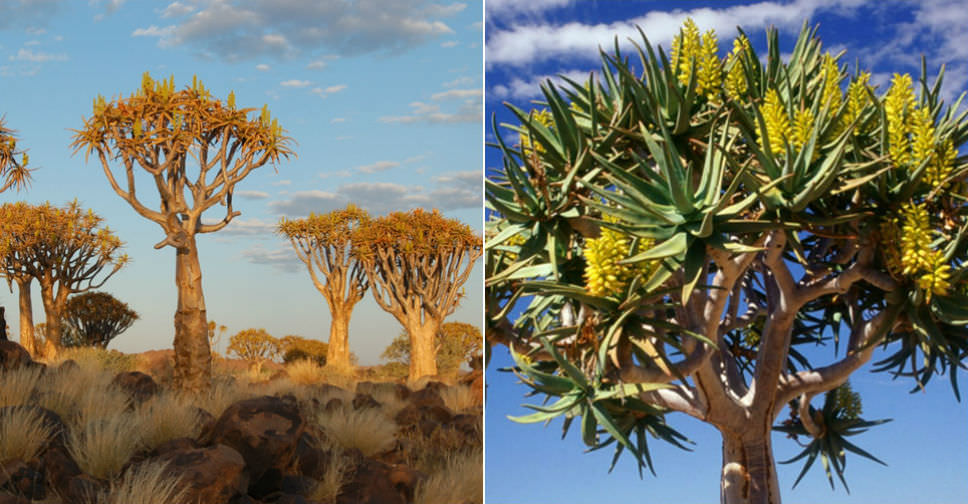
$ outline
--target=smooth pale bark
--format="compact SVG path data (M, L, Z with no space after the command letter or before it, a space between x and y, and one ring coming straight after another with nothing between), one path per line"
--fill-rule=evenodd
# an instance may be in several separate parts
M764 428L747 428L740 432L721 431L723 438L723 463L721 487L721 504L779 504L781 500L775 465L772 452L769 422L765 422ZM760 422L750 422L755 425Z
M36 356L36 352L34 334L34 326L32 314L32 304L30 286L32 279L31 277L16 277L16 281L18 285L19 295L20 343L32 356Z
M349 304L348 306L344 305L338 307L334 306L331 312L332 319L327 351L327 366L342 369L347 369L351 368L350 353L348 342L348 328L353 305Z
M41 289L41 295L46 317L45 337L46 335L45 348L45 356L49 359L55 357L62 347L62 317L67 300L69 290L62 287L57 289L56 296L54 290L54 283L52 278L39 278Z
M417 320L411 320L407 327L411 346L408 380L413 381L425 376L437 376L435 338L441 324L431 319L422 324Z
M177 310L174 319L175 332L174 345L175 356L174 376L176 385L186 391L197 392L205 390L210 386L211 374L211 354L208 337L208 326L201 279L201 273L196 244L194 237L188 237L185 242L185 246L176 248L176 285L178 292Z

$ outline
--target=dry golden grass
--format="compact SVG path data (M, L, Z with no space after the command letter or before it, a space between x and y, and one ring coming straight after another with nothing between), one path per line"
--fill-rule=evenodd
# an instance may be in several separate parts
M136 412L141 426L141 435L144 446L150 449L154 449L166 441L181 437L196 437L200 430L200 413L187 397L171 392L166 391L150 400L139 407Z
M255 396L252 390L248 388L243 383L239 383L232 379L224 376L213 378L212 385L208 392L190 397L190 400L193 405L207 411L217 418L224 412L226 408L235 402Z
M11 370L4 372L0 372L0 407L23 405L28 403L37 387L42 371L40 367L30 368L21 367L15 370Z
M114 416L90 419L82 428L71 430L67 445L69 452L82 470L95 477L107 479L116 474L135 452L143 446L141 435L142 426L137 415L125 412Z
M483 504L483 452L479 449L468 451L447 454L443 467L418 485L414 497L414 504L451 504L459 502L464 503Z
M51 428L45 425L42 415L36 410L18 407L13 407L0 413L0 462L15 459L29 461L36 457L40 449L50 438L52 434Z
M325 504L331 504L335 503L341 489L347 482L350 473L354 468L351 459L343 455L344 451L341 446L329 440L319 447L331 454L330 461L321 480L314 485L307 496L310 499Z
M406 400L398 398L394 389L389 387L380 387L372 390L370 393L375 400L381 404L381 407L385 415L390 418L394 418L398 412L408 404Z
M185 502L187 487L181 485L179 480L170 476L165 463L146 463L125 472L123 477L112 482L108 491L97 499L98 504L180 504Z
M468 385L456 385L447 387L440 391L440 395L443 400L446 407L454 413L458 413L471 411L475 409L479 406L472 390Z
M111 383L114 373L103 370L95 363L87 363L77 368L48 373L39 381L37 388L37 404L58 414L68 425L78 428L87 424L89 420L117 415L128 409L131 399L118 387Z
M323 366L320 366L316 361L309 359L300 359L286 365L286 369L290 380L294 383L304 385L320 384L324 382L326 378Z
M359 410L344 407L335 409L331 412L322 411L316 414L316 420L329 436L345 449L357 448L367 457L380 453L390 448L394 441L397 428L396 423L385 415L380 409L372 408Z
M355 390L358 381L355 375L355 370L351 368L339 368L327 365L322 368L323 376L324 378L323 383L327 383L342 388L349 390Z

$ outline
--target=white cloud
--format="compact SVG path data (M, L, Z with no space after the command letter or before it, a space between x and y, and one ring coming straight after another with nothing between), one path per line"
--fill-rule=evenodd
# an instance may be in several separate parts
M568 4L570 0L528 0L524 1L516 0L486 0L485 7L488 16L500 16L512 14L523 14L521 13L533 14L550 9L564 6Z
M317 60L318 61L313 61L306 65L307 70L308 69L312 69L321 70L325 68L327 64L325 61Z
M337 118L332 118L330 121L331 124L342 123L346 122L346 119L341 117L335 117Z
M453 112L442 112L440 105L421 102L414 102L410 103L411 115L395 116L382 116L378 120L384 123L398 123L403 124L420 123L443 124L452 123L479 122L484 119L479 100L466 100Z
M455 32L443 21L464 9L466 4L436 5L427 1L389 2L382 0L288 0L284 2L212 0L208 2L191 2L199 8L184 19L171 33L158 33L160 46L193 45L220 58L231 61L268 56L281 58L318 51L322 49L342 55L401 52ZM173 8L171 3L165 11L180 12L185 10L181 4Z
M349 177L353 174L348 170L339 170L337 171L332 171L324 172L319 174L319 178L323 179L332 178L344 178Z
M20 48L15 56L11 56L8 58L12 61L27 61L36 63L40 63L52 61L64 61L68 60L68 56L65 54L57 54L47 53L39 51L35 52L29 49Z
M310 86L311 82L307 80L290 79L292 80L288 80L280 82L280 85L284 87L294 87L298 88Z
M488 66L501 64L514 65L529 65L549 59L564 56L597 60L599 47L611 47L616 37L621 42L641 39L637 27L649 35L650 43L667 46L685 19L690 16L702 30L713 29L724 38L735 32L735 26L742 25L747 32L773 25L783 28L798 28L804 19L810 19L817 11L838 9L842 11L855 8L862 3L858 0L838 0L827 2L815 0L798 0L790 3L767 1L734 6L720 9L698 8L690 10L652 11L642 16L616 22L591 25L574 22L558 25L537 23L515 26L507 30L497 30L488 38L485 58ZM488 2L488 8L501 7L502 1L497 7Z
M459 45L459 41L447 41L440 44L440 46L444 48L451 48L455 47Z
M342 184L333 192L315 190L291 193L289 200L275 201L269 204L270 210L286 216L299 217L307 215L311 212L322 213L345 207L349 202L357 205L376 215L419 207L446 210L469 208L480 208L482 203L481 176L478 171L476 185L468 181L473 177L463 172L457 172L449 178L445 176L437 182L437 186L429 191L418 185L405 185L387 182L365 182Z
M267 265L288 272L297 272L304 269L305 265L298 257L290 246L282 246L272 249L266 249L261 244L257 244L251 248L242 251L241 256L251 263Z
M442 92L436 93L431 96L431 99L437 101L460 98L480 97L483 93L483 89L475 88L473 89L454 89Z
M138 37L142 36L149 37L161 37L163 38L168 36L177 28L174 26L159 27L155 25L151 25L146 28L137 28L132 32L132 36Z
M277 227L277 223L258 219L241 219L235 218L227 226L218 232L218 236L227 236L270 237L275 234Z
M546 84L549 80L559 89L571 89L571 85L561 77L563 76L582 84L588 79L591 71L576 70L562 71L559 75L545 75L533 76L526 80L516 77L506 84L495 85L488 92L488 99L500 99L511 98L518 99L533 98L542 96L540 86Z
M338 85L334 85L323 88L318 86L311 91L323 98L326 98L328 95L340 92L346 89L348 85L342 84Z
M451 81L446 82L442 84L442 87L447 88L470 85L474 82L474 79L466 76L462 76Z
M168 5L162 12L162 18L181 17L195 11L195 7L190 5L182 4L181 2L175 1Z
M271 185L276 186L287 186L292 184L291 180L285 179L286 180L282 180L276 181L271 183Z
M367 165L363 165L355 167L354 169L360 172L370 174L387 170L396 167L400 165L400 163L395 161L378 161Z
M265 199L269 197L268 193L262 191L248 190L241 190L237 191L234 191L234 195L242 198L249 199Z
M258 71L265 72L269 71L271 69L270 65L266 64L257 64L255 67Z

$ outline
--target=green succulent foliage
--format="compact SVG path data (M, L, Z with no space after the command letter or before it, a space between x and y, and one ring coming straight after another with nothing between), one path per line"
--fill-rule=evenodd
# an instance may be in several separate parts
M797 485L817 459L820 459L831 488L835 487L833 476L835 472L845 489L850 493L844 474L846 467L846 453L850 452L881 464L885 463L850 441L845 439L865 432L871 427L892 421L885 419L868 421L860 417L861 403L860 396L851 390L849 384L845 384L825 394L824 406L819 411L809 406L809 412L814 421L822 430L822 436L814 438L810 435L799 417L795 416L774 427L774 430L788 434L788 437L806 436L812 439L798 455L779 463L788 464L805 459L804 465L793 486ZM797 411L799 404L793 404L790 411Z
M627 449L650 468L646 453L633 438L639 426L666 441L683 439L664 423L664 412L633 397L619 377L616 349L631 347L635 362L662 361L681 356L686 344L717 344L686 325L680 315L694 292L709 288L707 281L719 269L714 258L761 251L766 234L785 233L784 263L817 282L845 273L860 256L885 282L856 282L846 293L813 298L795 316L786 366L788 372L812 368L803 348L830 343L836 356L857 327L876 313L888 312L898 324L883 327L870 341L887 353L874 369L913 379L915 388L923 387L934 375L947 374L958 397L956 372L968 357L968 187L968 157L954 155L939 169L942 145L958 151L968 140L968 112L958 112L962 99L947 107L940 98L944 70L930 83L925 64L905 111L927 110L935 157L905 164L892 157L899 148L891 131L899 113L887 93L870 87L865 72L849 74L837 55L824 54L815 29L805 24L790 55L782 59L777 31L768 31L765 56L749 45L735 49L723 65L724 72L738 71L747 86L740 94L697 92L695 65L685 83L662 48L653 48L643 33L631 59L618 50L601 54L601 70L583 82L568 80L563 89L547 82L536 106L548 110L546 118L508 104L519 123L499 126L522 137L521 145L511 145L492 123L503 160L486 178L487 225L485 298L489 333L509 322L520 339L556 355L554 362L533 363L516 356L518 374L531 389L556 400L526 419L534 421L581 418L583 437L592 448L615 442L618 455ZM588 245L608 230L630 237L630 253L613 266L642 266L621 288L595 295L588 287ZM930 239L919 246L941 257L934 270L904 270L910 258L893 257L899 237L885 234L892 225L900 233L905 205L928 210ZM747 377L755 370L758 346L752 339L768 324L765 313L725 335L726 351ZM777 302L761 268L753 267L740 281L746 302L769 308ZM876 424L842 420L847 436ZM656 354L643 346L647 338L665 347ZM824 459L842 469L839 449ZM822 440L832 448L846 447L841 438ZM797 127L787 134L780 125L784 119ZM918 132L907 132L904 137L915 143Z

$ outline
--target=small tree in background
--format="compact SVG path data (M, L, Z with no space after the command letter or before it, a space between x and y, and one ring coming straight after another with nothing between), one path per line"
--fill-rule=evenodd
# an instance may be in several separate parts
M105 349L112 340L125 331L139 318L138 314L125 303L118 300L108 293L100 292L88 292L69 298L65 307L63 317L64 332L62 338L62 342L65 347L92 346Z
M434 343L438 375L453 375L457 373L461 365L474 359L480 359L483 339L479 328L471 324L460 322L449 322L442 324ZM381 355L381 359L409 366L411 349L409 334L404 329L388 346Z
M805 461L800 477L820 458L832 487L835 474L843 483L847 452L874 459L848 439L881 422L861 419L860 397L845 386L849 376L884 351L873 369L912 379L918 391L935 375L948 373L957 396L957 372L968 356L968 162L957 154L968 139L968 113L943 105L940 79L896 74L885 92L875 94L868 71L848 75L838 56L823 52L815 31L805 26L793 50L783 57L775 29L768 33L767 54L757 54L741 31L726 59L719 59L716 36L688 22L672 44L671 61L643 40L638 70L622 55L603 55L602 78L570 83L564 92L550 84L543 87L548 114L530 114L514 107L522 144L510 147L496 131L504 167L486 182L488 206L497 214L488 224L485 294L488 340L509 345L525 385L551 400L521 422L546 422L564 416L564 429L580 425L583 440L590 448L615 447L615 458L631 452L641 467L652 467L647 441L655 437L681 446L684 437L666 423L671 413L687 414L716 428L722 436L721 501L728 504L781 502L770 434L775 430L809 439L795 461ZM829 362L808 358L802 350L833 341ZM789 419L773 427L786 407ZM820 408L811 403L820 394L826 395Z
M101 226L103 219L89 210L85 213L75 201L63 208L50 205L7 204L0 208L0 255L9 259L8 267L18 270L14 277L28 275L38 280L46 316L45 354L52 358L62 345L62 321L68 296L100 287L127 263L128 257L120 252L123 243L107 228Z
M259 363L277 358L280 354L281 350L280 341L272 336L263 329L257 329L251 328L240 331L230 338L229 345L227 349L227 354L236 354L239 358Z
M282 358L285 363L289 363L304 359L310 359L322 366L326 365L329 352L329 344L318 340L309 339L294 335L288 335L280 339L280 347L282 354ZM347 364L354 363L355 357L350 353Z
M174 319L175 381L184 389L198 390L209 387L211 375L211 357L196 235L220 230L241 213L233 209L233 190L253 170L292 154L289 139L264 106L259 117L248 117L255 109L236 109L234 93L230 93L225 103L217 99L196 79L184 90L176 91L173 77L168 81L155 81L145 72L140 89L128 97L120 97L109 102L100 96L95 99L92 115L84 120L84 127L76 132L72 145L76 152L85 151L85 159L95 153L112 188L141 216L159 225L166 236L154 248L173 247L176 252L175 280L178 291L177 307ZM152 210L136 197L135 186L137 168L146 172L160 199L160 210ZM225 216L218 222L202 223L202 213L216 205L225 206ZM122 166L120 177L113 171L112 164Z
M292 220L283 219L278 226L279 232L288 238L297 255L306 265L314 285L325 298L330 310L331 323L326 361L329 366L340 368L350 368L350 353L348 341L348 327L353 308L363 297L368 287L366 272L360 261L351 254L351 235L357 229L368 224L369 218L367 212L350 204L346 209L338 210L322 215L310 214L308 218Z
M212 320L208 320L208 337L210 349L217 354L217 349L226 330L227 330L227 326L218 324Z
M23 263L14 251L17 246L4 246L6 252L0 258L0 267L3 275L7 277L8 285L12 293L12 282L16 281L19 291L20 335L21 345L33 355L35 351L34 346L32 310L30 294L30 284L32 277L23 271ZM27 153L18 147L14 131L6 128L2 118L0 118L0 176L3 180L0 192L4 192L12 186L18 190L26 187L30 180L30 171L27 167L29 160ZM0 239L7 240L1 236Z
M411 347L409 380L437 374L434 347L435 338L445 317L453 313L463 295L462 286L467 279L476 260L482 253L482 240L464 223L443 217L437 210L430 212L417 209L408 212L394 212L358 229L353 236L354 252L364 263L374 297L379 305L401 323L409 335Z

